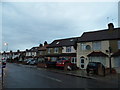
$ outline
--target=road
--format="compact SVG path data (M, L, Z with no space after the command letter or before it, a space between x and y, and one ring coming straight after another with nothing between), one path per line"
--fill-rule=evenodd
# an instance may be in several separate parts
M107 83L100 81L92 79L83 78L72 76L67 75L58 73L56 73L46 70L40 68L36 68L32 67L34 68L26 67L25 65L13 64L9 64L8 62L7 66L4 71L5 72L4 79L4 88L117 88L119 86L117 85L113 85L109 83ZM86 89L88 90L90 89Z

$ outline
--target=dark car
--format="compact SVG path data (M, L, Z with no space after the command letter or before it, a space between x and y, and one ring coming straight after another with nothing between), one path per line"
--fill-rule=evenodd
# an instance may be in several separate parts
M47 68L52 67L56 67L56 60L49 60L51 61L46 61L46 66Z
M102 67L102 69L105 75L105 68L103 64L99 62L89 62L86 69L87 73L88 76L91 71L95 74L98 75L98 70L100 67L101 65Z

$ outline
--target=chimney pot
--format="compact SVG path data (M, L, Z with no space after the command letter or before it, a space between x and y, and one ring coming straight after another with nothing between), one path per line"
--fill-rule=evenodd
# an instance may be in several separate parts
M109 30L113 30L114 28L114 27L113 23L109 23L108 26L108 27Z

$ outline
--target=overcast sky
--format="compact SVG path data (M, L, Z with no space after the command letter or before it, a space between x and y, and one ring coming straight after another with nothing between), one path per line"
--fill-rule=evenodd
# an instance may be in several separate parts
M118 28L118 3L116 2L65 2L43 2L3 2L0 6L2 6L2 13L1 10L2 16L2 31L0 31L1 34L2 32L2 38L1 42L3 43L7 42L8 44L8 50L12 50L15 51L19 49L22 50L29 49L32 47L37 46L41 43L45 43L43 42L46 41L49 43L56 39L66 38L82 36L80 35L84 32L98 30L106 29L109 22L113 22L116 28L117 26ZM7 46L3 46L2 49L3 51L6 50Z

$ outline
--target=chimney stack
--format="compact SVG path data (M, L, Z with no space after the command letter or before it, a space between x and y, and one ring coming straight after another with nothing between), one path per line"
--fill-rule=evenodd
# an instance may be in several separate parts
M108 27L109 30L113 30L114 28L114 27L113 23L109 23L108 26Z
M48 44L46 40L44 43L44 46Z
M43 45L44 44L40 44L39 47L42 47Z

